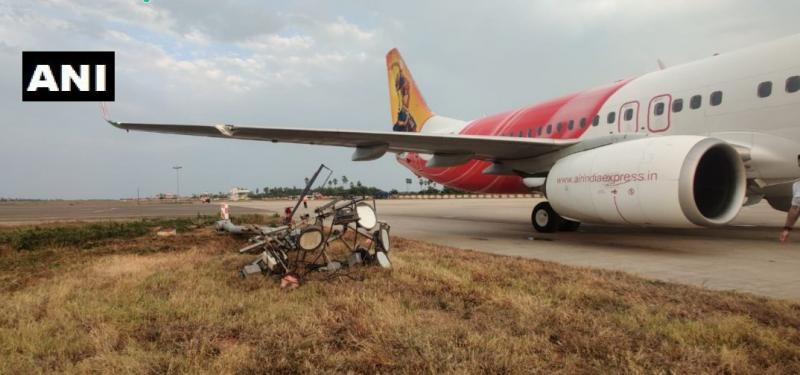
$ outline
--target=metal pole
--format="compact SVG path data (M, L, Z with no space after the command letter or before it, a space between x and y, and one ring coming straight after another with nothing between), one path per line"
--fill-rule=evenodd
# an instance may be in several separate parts
M176 201L178 201L180 196L180 169L182 169L182 166L173 166L173 170L174 168L176 171L176 180L177 190L176 197Z

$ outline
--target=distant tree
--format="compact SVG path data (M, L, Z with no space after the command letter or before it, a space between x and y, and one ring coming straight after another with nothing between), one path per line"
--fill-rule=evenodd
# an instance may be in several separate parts
M443 188L441 191L442 194L462 194L465 192L460 190L447 187L443 187Z
M347 177L343 175L342 178L342 183L343 185L347 185L349 181Z

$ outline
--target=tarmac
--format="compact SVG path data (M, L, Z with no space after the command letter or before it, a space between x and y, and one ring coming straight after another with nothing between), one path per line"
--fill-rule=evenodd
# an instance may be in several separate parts
M377 200L378 218L389 223L393 235L449 246L503 255L537 259L570 265L623 271L647 278L693 285L719 290L731 290L800 301L800 229L787 244L780 244L777 239L786 214L774 210L764 203L744 208L732 225L720 228L666 229L618 226L582 225L578 231L547 234L535 233L530 224L531 209L540 199L506 199ZM138 204L134 201L65 201L61 202L24 202L0 203L0 225L32 224L42 222L82 220L86 221L130 219L143 217L213 215L218 213L218 204L182 203L156 203ZM294 203L287 201L230 201L232 215L267 211L280 212ZM309 210L325 201L311 201Z

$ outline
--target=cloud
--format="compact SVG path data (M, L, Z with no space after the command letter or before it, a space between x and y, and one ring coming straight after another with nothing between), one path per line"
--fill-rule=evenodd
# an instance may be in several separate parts
M255 51L271 52L296 51L307 50L314 46L314 40L311 36L305 35L282 36L278 34L270 34L257 36L238 43L241 47Z
M346 40L369 41L375 36L374 33L363 30L356 25L348 22L342 17L338 17L336 21L325 25L326 30L333 38L342 38Z
M162 1L154 0L151 8L172 20L170 27L172 31L184 35L199 32L217 41L234 42L243 40L260 35L275 33L285 27L285 21L281 16L262 1L244 0L170 0Z

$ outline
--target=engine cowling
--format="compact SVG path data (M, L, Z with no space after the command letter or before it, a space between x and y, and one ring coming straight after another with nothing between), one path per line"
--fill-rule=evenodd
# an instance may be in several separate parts
M697 136L663 136L627 141L573 154L558 161L548 174L545 189L548 200L557 213L566 218L584 222L676 227L711 226L727 224L737 216L745 200L746 176L743 163L737 151L729 144L719 139Z

